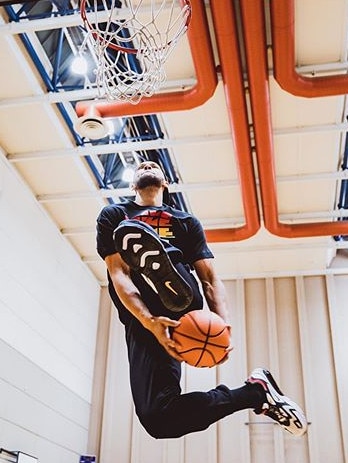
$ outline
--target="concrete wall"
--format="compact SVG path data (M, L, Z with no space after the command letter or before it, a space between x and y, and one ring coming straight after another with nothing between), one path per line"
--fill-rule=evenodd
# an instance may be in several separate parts
M95 346L100 290L99 285L70 245L62 236L2 155L0 161L0 396L0 447L12 450L19 450L38 457L41 463L68 463L78 462L80 454L86 453L94 366Z

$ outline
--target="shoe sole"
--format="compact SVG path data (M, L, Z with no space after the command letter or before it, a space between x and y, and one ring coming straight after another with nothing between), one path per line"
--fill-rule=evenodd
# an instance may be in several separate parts
M122 258L133 271L143 274L150 283L155 289L164 306L169 310L175 312L180 312L186 309L192 301L193 297L192 290L190 286L177 271L173 265L163 245L157 236L154 236L154 232L146 230L145 226L140 226L127 224L119 226L115 231L114 236L116 247Z
M307 421L301 408L293 401L283 394L272 375L268 370L262 369L256 369L247 381L249 383L258 383L264 388L266 395L271 397L273 401L283 404L281 408L285 411L290 422L290 426L283 425L282 423L278 422L278 424L291 434L297 436L301 436L305 434L307 430ZM267 409L265 412L260 412L267 415ZM270 389L272 388L275 392L275 393ZM306 423L305 427L303 423Z

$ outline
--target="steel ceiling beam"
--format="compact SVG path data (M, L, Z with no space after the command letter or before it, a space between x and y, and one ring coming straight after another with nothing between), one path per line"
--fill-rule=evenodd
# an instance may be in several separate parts
M86 145L73 148L67 148L55 150L18 153L8 154L7 159L13 163L26 161L30 161L42 159L49 159L65 157L80 157L94 155L106 154L118 152L126 152L140 150L162 149L185 145L196 144L203 144L219 142L231 141L231 134L220 134L216 135L212 135L193 137L184 137L177 139L162 139L124 142L120 143L112 143L100 145Z
M91 191L77 191L64 193L44 194L36 196L39 202L49 202L67 200L82 199L91 197L116 198L128 196L133 196L134 192L129 188L123 188L107 189L102 188ZM348 170L343 170L338 172L326 172L314 174L296 174L276 177L277 183L292 183L296 184L300 182L308 182L322 180L328 180L334 182L348 179ZM196 190L205 190L209 189L239 187L239 180L230 180L205 182L169 184L169 191L172 193L184 192ZM331 210L323 213L303 213L303 218L330 216L335 217L342 217L347 215L342 210ZM280 217L290 220L295 217L300 217L301 213L297 214L281 214ZM257 178L256 183L260 183Z

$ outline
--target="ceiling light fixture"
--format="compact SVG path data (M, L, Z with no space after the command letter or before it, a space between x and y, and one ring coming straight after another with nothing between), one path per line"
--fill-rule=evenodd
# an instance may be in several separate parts
M119 153L120 158L122 162L124 169L122 173L122 180L125 182L130 183L133 181L134 175L136 168L139 163L137 156L134 152L127 152L125 153Z
M125 182L132 182L134 175L135 169L128 165L128 166L125 167L123 172L122 175L122 180Z
M82 75L86 75L88 70L88 65L87 61L84 57L80 55L76 55L73 59L71 63L71 71L75 74Z

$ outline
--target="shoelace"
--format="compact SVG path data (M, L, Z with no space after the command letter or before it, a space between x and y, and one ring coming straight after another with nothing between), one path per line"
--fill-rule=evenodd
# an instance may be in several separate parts
M268 405L267 403L267 408L263 410L263 413L283 425L288 426L290 423L289 417L284 415L284 413L280 407L280 403L279 406L273 405Z

